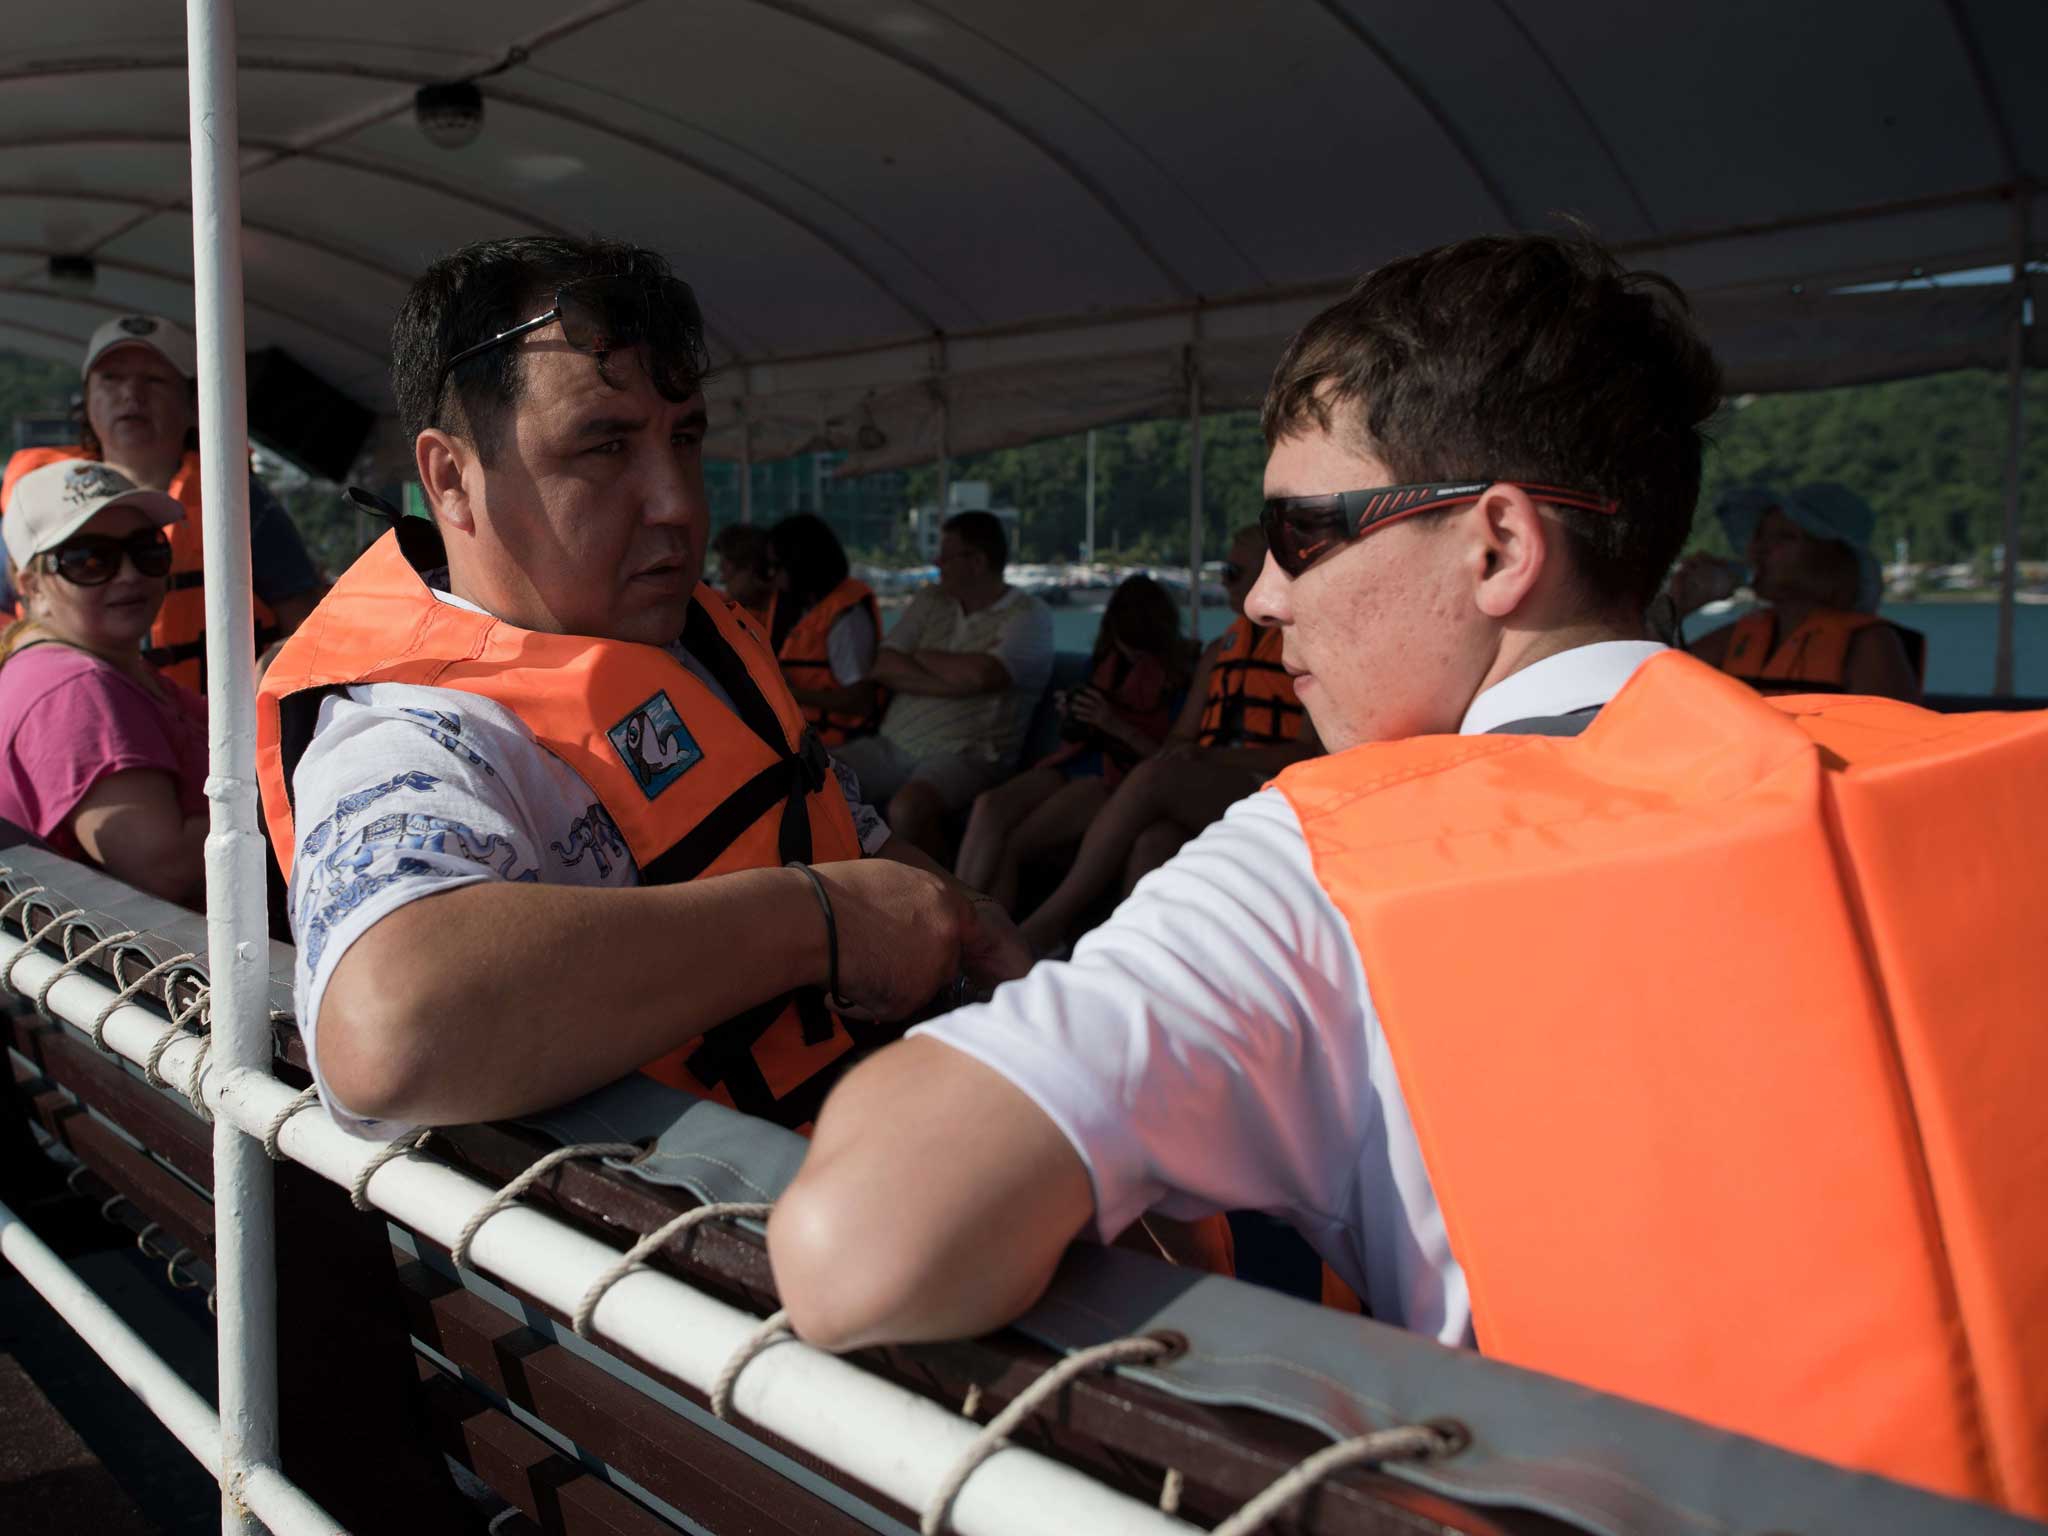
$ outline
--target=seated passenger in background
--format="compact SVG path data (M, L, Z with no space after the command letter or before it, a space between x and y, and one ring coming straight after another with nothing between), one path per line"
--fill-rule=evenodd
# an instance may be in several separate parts
M1022 865L1073 846L1131 767L1159 750L1172 724L1174 702L1188 682L1188 648L1181 633L1178 607L1168 592L1150 577L1137 574L1120 583L1104 609L1093 652L1089 682L1069 695L1064 706L1060 746L1034 767L976 798L955 867L964 884L988 893L1014 914Z
M208 763L204 701L150 664L141 649L165 600L173 550L163 530L186 517L184 507L162 492L141 489L106 465L76 459L35 469L17 482L4 517L4 542L23 616L0 636L0 817L41 835L59 854L92 860L132 887L197 908L203 895L203 844L209 827L204 785Z
M883 806L894 834L936 858L944 854L947 816L967 810L975 796L1011 771L1034 708L1051 675L1055 647L1051 612L1039 599L1004 582L1008 546L1000 520L987 512L962 512L944 521L938 554L939 582L918 592L881 645L871 677L892 695L876 735L850 742L836 755L858 774L869 800Z
M733 523L721 530L711 542L711 551L718 560L715 586L765 627L775 595L775 574L765 529L756 525Z
M1265 557L1265 537L1256 523L1234 534L1224 573L1226 589L1238 617L1202 654L1185 707L1160 752L1137 765L1089 826L1074 861L1053 893L1020 926L1025 939L1041 955L1069 940L1097 904L1115 888L1127 895L1140 879L1169 860L1182 845L1287 766L1320 750L1280 657L1280 631L1255 625L1245 614L1244 605Z
M1746 487L1723 494L1715 508L1732 548L1746 551L1753 590L1764 605L1688 646L1694 655L1766 691L1836 691L1919 700L1924 676L1925 637L1877 617L1882 573L1869 545L1876 517L1864 498L1835 483L1802 485L1786 497L1764 487ZM1743 580L1741 566L1698 552L1681 562L1666 588L1678 620L1708 602L1730 597Z
M196 348L192 336L168 320L150 315L125 315L104 323L89 341L82 365L84 396L78 445L17 450L0 479L0 508L4 508L17 481L31 470L55 462L81 459L102 461L140 488L163 491L182 503L189 516L170 530L173 559L170 590L145 645L152 661L177 682L204 693L204 605L200 467L197 431ZM314 606L325 586L290 516L252 471L248 481L251 571L258 652L294 630Z
M807 719L826 746L836 748L855 737L874 733L885 701L870 677L880 639L879 611L872 590L851 576L843 548L828 524L815 514L799 513L778 522L767 534L776 587L767 627L787 684Z
M357 1135L513 1116L566 1101L634 1071L801 1131L848 1059L969 971L985 982L1020 966L976 947L1007 920L890 836L809 732L759 628L700 582L709 520L702 470L704 356L695 297L654 252L619 244L531 237L480 242L433 263L414 283L394 328L394 387L433 520L403 519L352 566L262 679L258 758L269 836L289 880L299 1026L330 1114Z

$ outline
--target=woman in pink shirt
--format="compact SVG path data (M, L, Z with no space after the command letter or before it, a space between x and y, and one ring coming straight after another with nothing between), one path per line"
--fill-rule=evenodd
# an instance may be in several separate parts
M203 787L208 762L204 705L198 696L161 675L140 652L165 597L172 553L162 527L183 518L183 506L165 493L143 490L107 464L81 460L52 464L20 478L0 526L23 616L0 634L0 817L37 834L67 857L90 859L127 884L161 897L197 907L203 890L203 845L208 823Z

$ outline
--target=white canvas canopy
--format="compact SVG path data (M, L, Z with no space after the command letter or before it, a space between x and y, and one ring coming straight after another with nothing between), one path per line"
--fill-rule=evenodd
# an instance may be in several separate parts
M2005 360L2009 299L1988 288L1835 296L1836 286L2012 260L2016 219L2048 154L2048 101L2029 82L2048 53L2048 7L2005 0L1713 0L1439 0L1428 6L1365 0L599 0L361 0L336 10L292 0L241 0L239 19L247 341L277 346L369 408L389 412L384 338L407 281L427 260L465 240L520 231L603 232L659 247L700 290L723 371L714 386L715 452L764 458L883 437L848 468L887 467L1187 408L1191 367L1211 408L1253 402L1285 335L1354 274L1387 256L1478 231L1539 227L1568 212L1695 292L1738 389L1803 387ZM76 0L10 14L0 72L0 344L71 359L100 320L136 308L192 318L184 31L162 0ZM417 86L478 76L486 117L473 143L437 148L414 122ZM90 254L99 272L90 292L54 288L50 255Z

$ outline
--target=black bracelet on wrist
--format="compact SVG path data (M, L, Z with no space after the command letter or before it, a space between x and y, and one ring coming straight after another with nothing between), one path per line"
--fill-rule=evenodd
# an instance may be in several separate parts
M827 1000L835 1007L843 1006L838 989L839 951L836 919L829 897L822 880L811 866L800 861L789 861L784 867L800 871L806 878L818 900L824 919L828 950Z

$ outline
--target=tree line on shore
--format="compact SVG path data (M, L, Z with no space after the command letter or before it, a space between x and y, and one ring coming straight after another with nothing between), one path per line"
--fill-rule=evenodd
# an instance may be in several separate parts
M1985 559L2002 540L2008 393L2002 375L1971 371L1873 385L1731 400L1714 423L1694 543L1720 551L1721 530L1707 513L1721 490L1756 481L1785 487L1820 480L1841 481L1870 499L1878 514L1878 553L1889 561L1902 538L1912 561L1934 565ZM1097 554L1129 563L1175 564L1185 559L1189 515L1187 422L1170 419L1105 427L1096 433ZM1019 508L1019 560L1075 560L1085 538L1085 434L955 460L952 479L988 481L994 504ZM1205 549L1217 552L1231 528L1257 518L1264 452L1254 412L1208 416L1203 425ZM319 561L332 571L346 565L356 549L356 516L331 486L282 468L268 475ZM2048 558L2048 374L2036 372L2026 378L2022 479L2021 558ZM0 423L29 413L66 410L79 388L75 367L0 351ZM856 557L900 564L911 558L907 523L867 517L841 530ZM895 477L906 506L937 501L937 468L927 465ZM760 506L756 518L770 518L799 507Z

